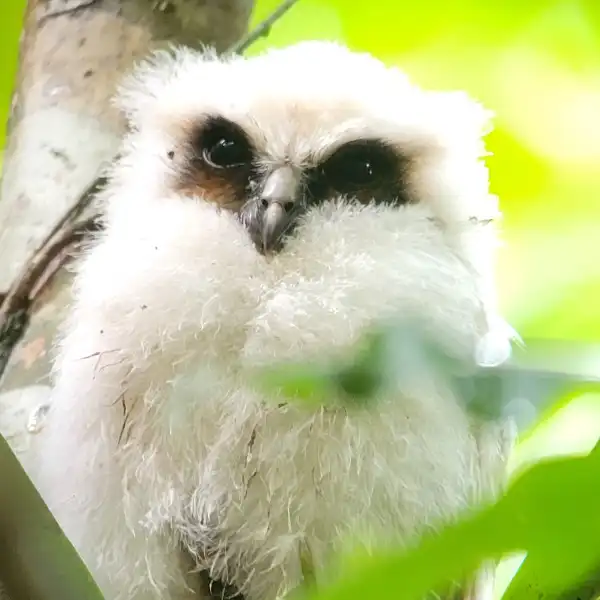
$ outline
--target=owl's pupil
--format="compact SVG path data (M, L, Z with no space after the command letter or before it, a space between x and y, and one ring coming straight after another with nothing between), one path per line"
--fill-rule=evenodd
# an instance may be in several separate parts
M353 178L358 181L363 181L366 183L373 179L376 173L374 168L370 161L361 161L357 162L353 171L354 175Z
M376 178L377 174L372 164L369 161L356 158L340 162L335 168L329 170L329 174L335 182L335 187L339 189L344 188L349 184L357 186L367 185Z
M253 153L250 144L243 131L236 125L223 119L215 119L209 123L201 134L199 142L201 146L203 159L210 167L221 169L229 169L247 165L252 161Z
M212 151L212 161L218 164L225 165L237 164L244 161L245 155L235 141L222 138L215 146Z
M322 174L331 188L343 193L350 192L379 185L394 178L396 160L395 155L383 145L374 141L362 141L349 144L341 148L330 157L321 168Z
M222 138L215 143L211 148L207 148L205 152L205 157L212 165L223 168L229 168L245 164L248 160L248 155L247 148L242 144L233 139Z

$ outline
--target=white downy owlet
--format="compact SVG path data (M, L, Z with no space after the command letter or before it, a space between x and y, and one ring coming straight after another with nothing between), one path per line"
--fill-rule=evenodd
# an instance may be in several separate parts
M497 313L493 276L498 204L489 192L482 137L488 131L489 113L463 93L423 91L396 69L330 42L305 42L247 59L181 50L158 54L139 66L123 86L118 101L131 126L102 197L104 230L83 254L74 285L74 301L59 341L50 411L36 441L36 484L109 600L170 600L199 597L199 569L236 589L249 600L274 600L302 582L301 553L310 557L318 584L329 579L328 560L349 539L410 545L423 530L456 516L501 487L511 424L474 422L450 390L432 375L385 392L374 408L353 411L308 407L288 399L269 397L248 382L247 370L278 361L324 359L352 346L369 325L398 314L419 316L451 355L464 360L504 360L511 333ZM466 585L464 596L485 600L492 589L487 578L484 585Z

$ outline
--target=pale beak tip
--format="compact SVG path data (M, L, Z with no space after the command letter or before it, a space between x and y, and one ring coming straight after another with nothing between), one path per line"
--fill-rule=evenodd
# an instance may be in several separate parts
M279 239L279 237L286 219L286 211L279 203L275 202L269 206L265 212L262 231L262 244L263 252L267 253L275 246Z

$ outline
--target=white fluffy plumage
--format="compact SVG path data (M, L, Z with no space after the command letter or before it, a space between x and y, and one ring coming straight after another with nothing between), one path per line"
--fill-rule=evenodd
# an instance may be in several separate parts
M325 357L350 346L370 323L395 314L418 314L450 352L459 357L506 355L509 334L497 312L493 276L497 202L489 193L482 138L489 127L489 113L463 93L422 91L397 70L333 43L306 42L251 58L219 58L186 50L159 54L138 67L121 92L119 102L132 127L102 199L106 228L79 263L72 307L57 349L51 410L38 441L37 485L109 600L184 599L199 593L193 567L211 569L211 576L231 582L251 600L275 599L301 582L300 553L310 554L318 581L327 581L331 556L347 539L411 544L420 532L460 513L501 484L509 427L505 424L481 425L471 420L451 393L435 378L414 382L379 399L376 410L349 412L309 408L262 394L247 381L245 370L274 361ZM201 189L191 196L172 188L168 155L196 119L216 113L240 125L262 153L263 166L287 163L303 167L348 140L375 137L415 156L406 182L417 201L402 206L362 205L338 197L309 210L282 252L266 257L258 251L234 213L216 205Z

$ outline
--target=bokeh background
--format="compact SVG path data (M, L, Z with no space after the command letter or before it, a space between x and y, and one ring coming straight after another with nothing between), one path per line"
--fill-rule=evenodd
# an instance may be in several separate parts
M465 89L496 113L495 131L488 137L492 188L500 196L505 216L503 226L505 242L498 265L501 301L505 314L523 336L597 344L600 340L600 8L599 0L506 0L497 3L478 0L429 0L407 3L396 0L302 0L274 27L268 38L256 42L250 53L304 39L336 39L355 49L371 52L389 64L399 65L417 82L428 88ZM565 405L522 440L514 465L545 455L588 451L600 435L600 397L587 393ZM4 144L4 129L17 62L23 0L0 0L0 149ZM278 4L279 0L258 0L253 21L260 21ZM593 351L589 359L600 368L600 350Z

